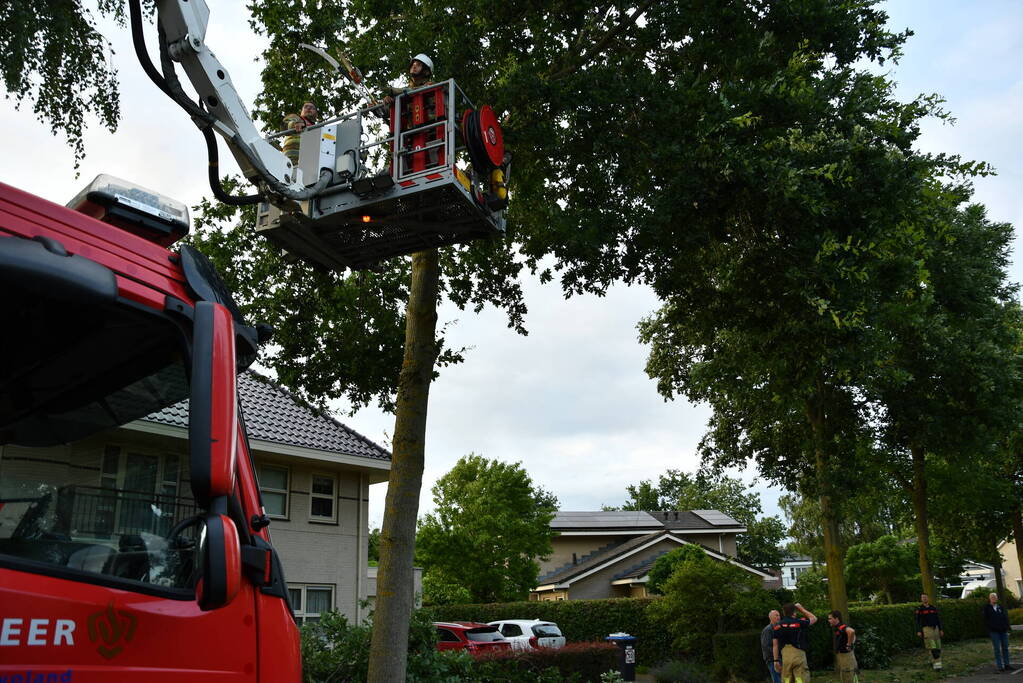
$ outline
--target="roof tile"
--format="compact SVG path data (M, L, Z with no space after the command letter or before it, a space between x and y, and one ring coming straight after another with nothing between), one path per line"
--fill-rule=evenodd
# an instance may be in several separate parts
M277 443L381 460L391 460L391 453L328 415L310 407L280 385L252 371L247 371L238 375L238 391L249 438ZM188 424L188 399L145 417L143 421L187 428Z

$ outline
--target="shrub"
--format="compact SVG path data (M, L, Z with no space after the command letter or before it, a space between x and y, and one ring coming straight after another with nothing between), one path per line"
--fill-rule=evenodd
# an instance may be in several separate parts
M301 630L301 644L303 664L303 680L308 683L351 681L364 681L367 677L371 628L368 624L358 625L349 624L345 616L335 610L323 615L319 622L304 625ZM473 660L468 654L457 652L439 652L436 648L436 630L428 615L419 610L413 614L409 633L407 675L406 682L421 682L447 680L473 680L472 668Z
M884 669L890 666L895 650L886 639L882 637L874 627L866 625L856 629L855 653L858 666L863 669Z
M828 597L826 575L823 570L816 567L812 567L798 576L793 602L798 602L806 606L822 606L828 604Z
M724 680L734 678L740 680L759 681L767 677L760 645L761 630L740 632L716 634L713 638L713 669L716 678Z
M303 680L307 683L316 683L322 681L366 680L368 668L368 659L371 631L369 627L349 624L345 616L336 610L323 614L319 622L305 624L301 629L301 646L303 670Z
M741 568L731 564L714 560L702 553L697 557L683 559L663 585L664 597L650 605L647 611L650 619L675 636L672 644L687 652L700 652L700 646L708 643L714 634L723 630L727 622L742 618L749 605L747 593L763 592L757 579Z
M1008 616L1011 624L1023 624L1023 608L1016 608L1008 610Z
M705 553L697 546L690 543L664 554L655 561L648 574L647 589L655 594L662 595L667 581L674 572L684 561L699 560L705 557Z
M618 646L605 642L571 643L560 649L539 648L522 651L500 651L483 655L476 662L477 679L495 683L517 683L521 681L574 680L582 682L599 682L604 673L617 668ZM556 673L556 678L549 677Z

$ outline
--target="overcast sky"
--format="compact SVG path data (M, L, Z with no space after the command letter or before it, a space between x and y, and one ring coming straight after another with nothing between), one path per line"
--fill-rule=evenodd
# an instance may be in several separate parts
M526 280L528 338L507 330L502 315L488 310L479 315L444 308L440 320L456 321L447 334L452 346L472 346L463 365L445 369L431 391L422 511L432 508L430 486L462 456L470 452L505 461L522 463L535 482L554 493L565 510L595 510L603 504L622 504L627 484L655 478L670 467L693 471L699 464L694 452L709 414L708 408L679 401L664 403L643 371L647 350L636 340L636 323L657 306L647 288L614 287L605 298L577 297L565 302L557 285L545 286ZM887 4L892 29L913 29L902 61L890 70L902 99L933 92L941 93L958 121L955 127L928 122L920 146L927 151L955 153L992 163L999 175L976 181L976 200L986 205L993 220L1023 223L1021 160L1023 150L1023 82L1018 65L1023 57L1023 4L1015 0L897 0ZM17 112L10 100L0 101L4 153L0 157L0 180L63 204L99 172L114 174L192 205L208 192L204 142L190 121L144 75L134 58L128 28L110 26L106 33L115 46L112 57L120 74L123 120L116 134L105 133L93 122L86 139L88 155L76 179L70 149L24 108ZM214 4L207 41L229 71L245 102L251 103L259 89L259 66L251 60L262 51L262 41L249 30L243 1L220 0ZM341 421L385 446L393 429L393 418L367 409ZM381 524L385 484L371 487L370 523ZM761 486L767 513L776 513L778 492ZM1019 259L1012 269L1012 280L1021 281ZM231 157L221 146L222 164ZM752 482L755 471L740 474Z

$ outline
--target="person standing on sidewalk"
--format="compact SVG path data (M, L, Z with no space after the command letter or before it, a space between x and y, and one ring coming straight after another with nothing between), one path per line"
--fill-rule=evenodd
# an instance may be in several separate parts
M998 603L998 594L993 592L989 594L989 604L985 605L983 609L984 620L991 639L995 658L996 669L1005 672L1014 670L1009 661L1008 642L1008 634L1010 627L1007 613Z
M933 669L938 670L942 669L941 654L941 639L944 635L939 613L937 607L931 603L928 594L921 594L921 605L916 608L915 615L917 630L917 635L923 639L924 647L931 652Z
M774 639L773 650L775 671L780 672L784 683L810 683L810 674L805 651L806 641L803 637L809 627L816 623L817 618L798 603L787 603L782 608L783 618L773 628ZM797 610L802 614L803 618L794 617Z
M841 683L858 683L858 666L853 650L856 639L855 630L844 623L840 610L834 610L828 614L828 621L833 630L833 643L835 654L835 668Z
M762 631L760 639L763 659L768 670L773 683L781 683L781 677L780 672L775 669L774 665L773 642L774 638L773 633L774 626L782 619L778 610L770 610L768 615L769 623Z

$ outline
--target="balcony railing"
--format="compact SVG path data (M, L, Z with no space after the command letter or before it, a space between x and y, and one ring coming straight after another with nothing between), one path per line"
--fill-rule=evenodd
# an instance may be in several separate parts
M58 492L56 531L77 537L82 536L105 538L117 535L148 533L166 535L176 522L201 512L193 499L179 496L146 492L78 485L63 486Z

